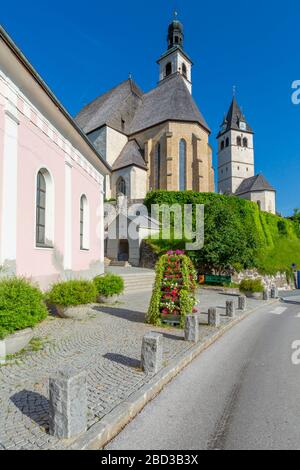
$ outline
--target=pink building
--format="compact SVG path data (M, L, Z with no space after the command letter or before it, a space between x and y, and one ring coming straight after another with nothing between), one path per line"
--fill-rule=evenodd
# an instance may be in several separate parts
M47 288L53 281L75 277L90 278L104 271L103 186L104 177L111 170L84 134L2 28L0 28L0 257L1 275L13 274L29 277L39 282L42 288Z

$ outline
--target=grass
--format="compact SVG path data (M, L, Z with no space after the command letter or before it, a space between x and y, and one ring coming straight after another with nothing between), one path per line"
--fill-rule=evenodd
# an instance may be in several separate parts
M300 239L288 239L284 237L279 237L274 240L274 246L260 251L257 256L256 262L259 269L262 273L271 274L275 274L280 271L280 272L284 272L288 270L294 263L300 266Z

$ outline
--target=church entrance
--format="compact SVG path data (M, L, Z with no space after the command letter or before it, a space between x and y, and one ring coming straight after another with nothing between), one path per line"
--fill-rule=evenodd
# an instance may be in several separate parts
M129 245L128 240L120 240L119 244L118 261L129 261Z

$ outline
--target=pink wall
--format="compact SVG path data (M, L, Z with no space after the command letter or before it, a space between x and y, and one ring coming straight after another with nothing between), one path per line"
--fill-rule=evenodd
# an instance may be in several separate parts
M45 288L52 282L64 276L65 217L65 152L52 141L47 135L25 116L20 114L20 120L18 142L18 207L17 230L17 274L35 279L40 283L41 287ZM96 232L98 220L96 215L101 199L100 186L85 170L72 159L72 272L78 277L88 277L88 271L93 268L93 275L101 272L100 258L103 245ZM53 249L35 247L35 218L36 178L38 171L42 168L46 168L51 175L54 183L55 203L54 245ZM80 198L82 194L86 195L89 203L90 217L90 246L88 251L80 251Z

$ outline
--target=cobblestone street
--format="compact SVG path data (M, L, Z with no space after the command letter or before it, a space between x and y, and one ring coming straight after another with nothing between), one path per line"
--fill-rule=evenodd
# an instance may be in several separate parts
M51 317L36 328L34 336L41 341L42 346L41 350L28 352L11 359L8 364L0 367L0 448L11 449L65 449L67 444L50 436L48 432L48 379L59 369L68 364L80 370L88 370L89 427L98 421L120 403L146 383L149 378L140 370L140 361L142 337L148 331L161 331L164 336L164 364L181 352L190 348L191 344L183 341L183 332L174 328L155 328L143 322L150 298L150 291L123 296L118 304L110 306L91 306L89 319L82 321L65 320ZM216 306L223 309L227 299L236 299L211 291L201 291L201 311L206 311L209 306ZM203 326L201 330L201 341L213 333L216 329L206 326L207 316L203 316ZM249 307L254 307L262 302L249 301ZM223 317L222 323L229 321Z

